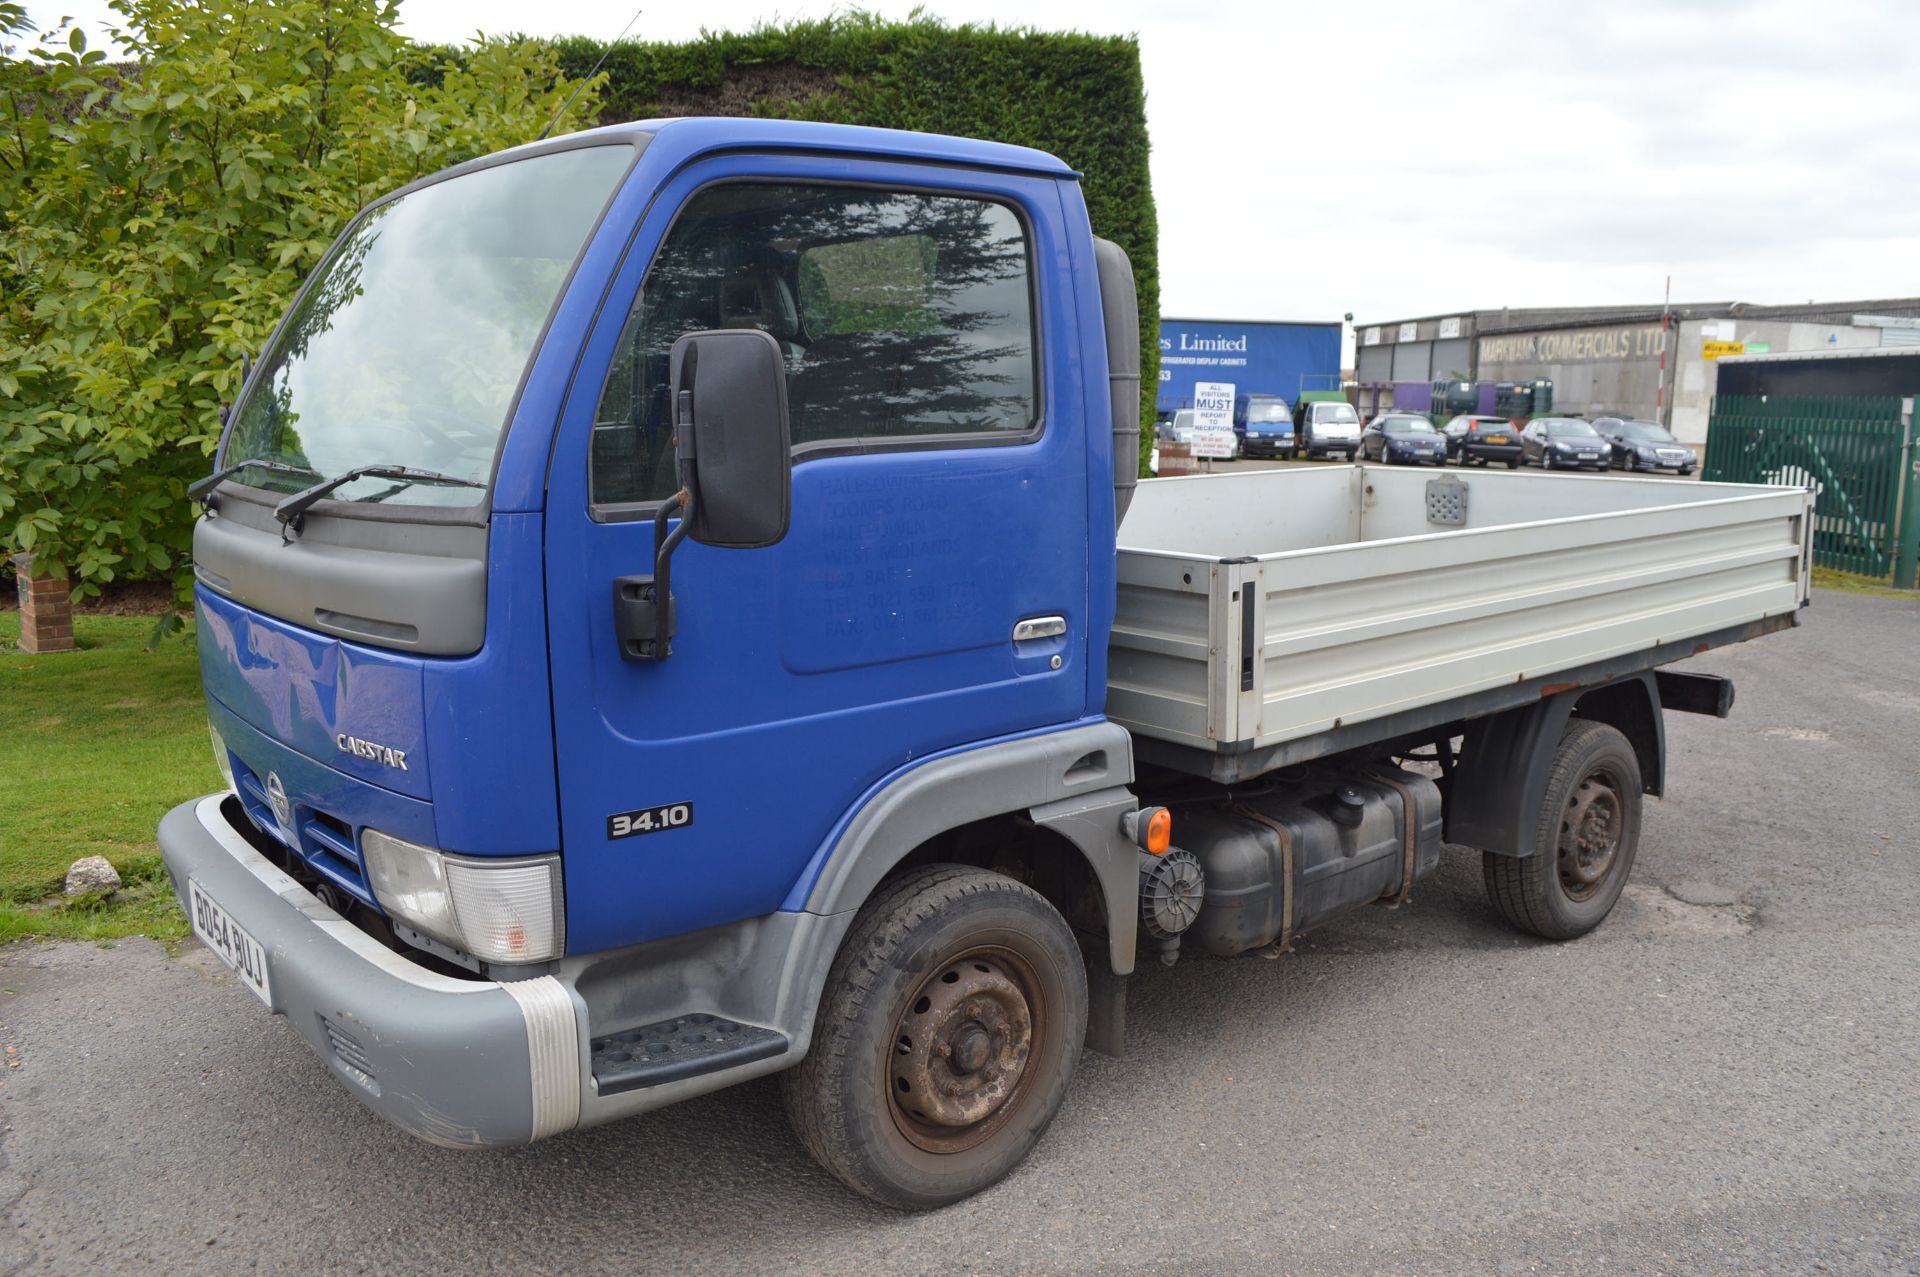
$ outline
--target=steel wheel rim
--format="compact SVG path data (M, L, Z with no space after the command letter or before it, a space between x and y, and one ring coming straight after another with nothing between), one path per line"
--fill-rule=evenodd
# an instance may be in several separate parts
M1617 860L1625 829L1626 809L1619 780L1607 771L1597 770L1582 777L1570 793L1560 826L1557 863L1561 886L1570 900L1583 901L1592 897L1604 887Z
M907 1141L923 1151L939 1154L962 1153L990 1139L1021 1106L1036 1073L1035 1058L1043 1046L1046 1002L1032 966L1019 955L1001 946L976 946L945 961L910 995L896 1019L885 1057L886 1086L894 1126Z

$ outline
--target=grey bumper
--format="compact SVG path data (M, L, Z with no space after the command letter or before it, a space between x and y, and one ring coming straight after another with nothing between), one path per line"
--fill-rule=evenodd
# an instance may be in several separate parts
M585 1037L584 1010L572 988L549 975L514 983L456 979L426 970L385 948L326 906L247 843L221 812L222 794L176 807L161 822L158 840L184 909L189 878L266 950L272 1006L357 1099L405 1131L436 1144L457 1147L523 1144L580 1124Z

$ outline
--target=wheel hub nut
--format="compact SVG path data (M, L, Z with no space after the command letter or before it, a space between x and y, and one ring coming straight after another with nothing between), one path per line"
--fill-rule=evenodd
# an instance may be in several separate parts
M955 1072L965 1075L975 1073L987 1063L991 1046L990 1037L986 1030L976 1023L969 1023L956 1036L952 1049L951 1062Z

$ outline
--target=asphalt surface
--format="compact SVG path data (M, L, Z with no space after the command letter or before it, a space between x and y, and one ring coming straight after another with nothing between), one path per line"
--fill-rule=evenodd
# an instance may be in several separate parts
M1600 932L1567 947L1516 938L1483 903L1476 856L1457 849L1403 910L1370 909L1306 938L1289 959L1185 960L1135 978L1127 1059L1087 1055L1060 1118L1030 1161L999 1187L949 1210L912 1218L865 1205L817 1170L789 1138L773 1084L755 1084L638 1119L511 1152L458 1153L417 1144L361 1110L282 1025L196 946L172 958L151 942L0 949L0 1034L19 1067L0 1070L0 1273L327 1271L401 1273L1589 1273L1920 1272L1920 775L1920 602L1820 592L1803 628L1700 658L1694 667L1736 677L1740 699L1730 721L1670 715L1671 793L1650 805L1631 893Z

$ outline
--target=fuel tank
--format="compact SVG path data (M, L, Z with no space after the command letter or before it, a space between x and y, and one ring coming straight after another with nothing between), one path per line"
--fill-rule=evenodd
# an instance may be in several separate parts
M1412 799L1412 876L1421 877L1437 866L1442 838L1441 796L1431 778L1398 768L1377 766L1358 773L1313 770L1299 783L1226 800L1185 803L1175 806L1176 840L1200 860L1206 881L1201 913L1181 939L1219 957L1271 945L1286 931L1294 935L1364 904L1399 894L1406 872L1408 803L1401 789ZM1287 924L1286 866L1292 859L1291 924Z

